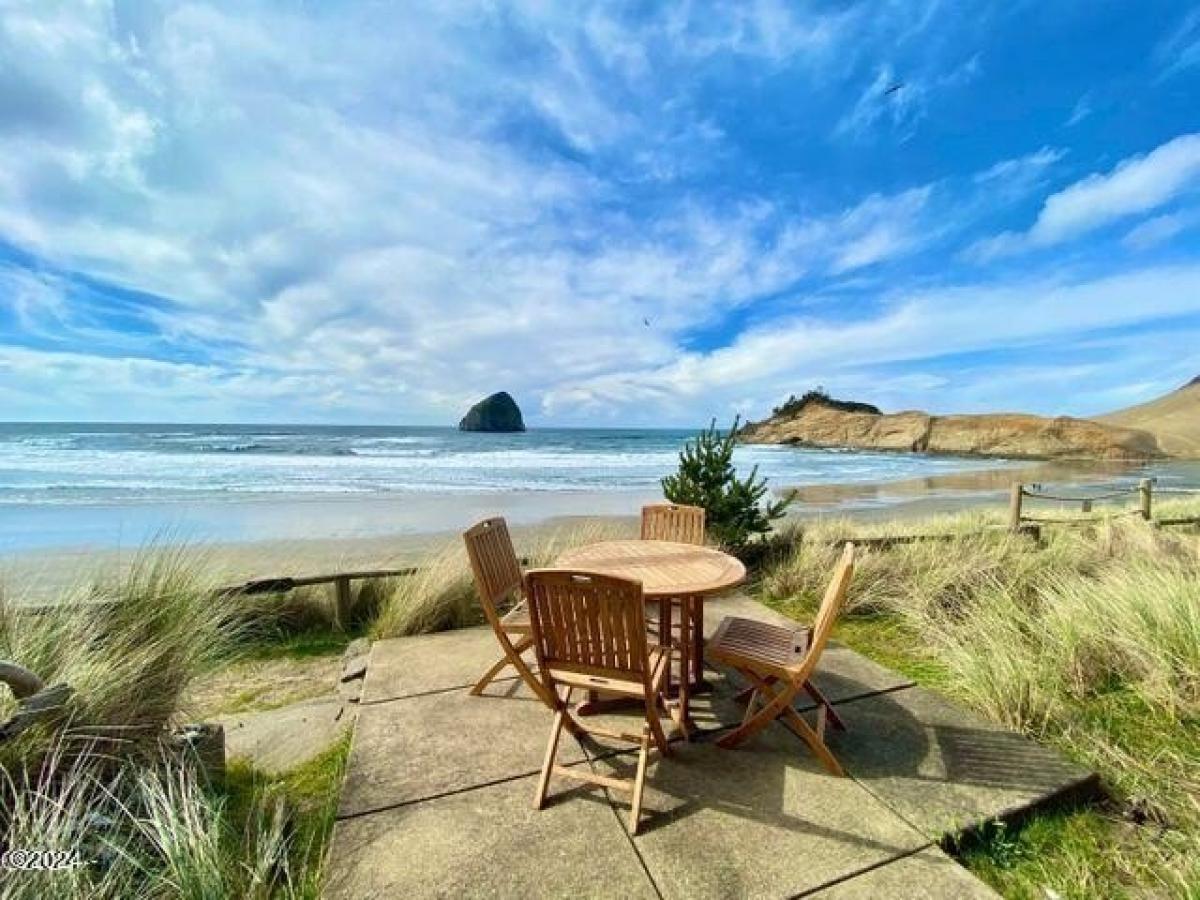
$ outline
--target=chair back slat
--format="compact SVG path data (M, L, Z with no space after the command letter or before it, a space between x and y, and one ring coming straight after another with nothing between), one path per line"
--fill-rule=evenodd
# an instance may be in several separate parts
M521 588L522 573L505 520L501 516L481 521L463 534L476 586L485 615L494 628L498 628L500 621L500 608Z
M701 507L672 504L652 504L642 507L640 536L642 540L657 540L700 545L705 544L705 510Z
M631 680L644 682L647 672L647 652L643 593L640 582L581 571L546 569L530 571L525 578L525 588L535 649L542 672L550 672L557 666L567 666L578 672L591 672L608 677L623 675Z
M828 585L813 625L806 655L798 666L806 675L814 669L829 638L835 623L847 596L854 569L855 546L848 542L845 546L834 574Z

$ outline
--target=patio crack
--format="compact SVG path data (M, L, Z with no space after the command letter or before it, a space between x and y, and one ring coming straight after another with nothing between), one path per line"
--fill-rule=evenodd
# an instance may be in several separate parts
M603 788L608 807L613 815L618 829L627 841L647 879L659 900L664 900L664 896L639 849L633 837L623 824L621 814L614 802L612 792L607 788ZM593 759L589 756L586 761L589 767L596 773ZM607 754L600 758L608 758L613 754Z
M849 873L839 876L819 885L804 890L791 896L790 900L799 900L799 898L809 897L835 886L852 880L861 876L919 854L935 846L935 842L930 842L923 845L869 865Z

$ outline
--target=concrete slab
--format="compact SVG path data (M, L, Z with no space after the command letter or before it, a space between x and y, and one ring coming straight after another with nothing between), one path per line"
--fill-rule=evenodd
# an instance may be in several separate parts
M339 822L333 836L325 896L337 900L360 900L372 897L590 897L655 898L655 889L602 793L576 788L560 794L542 811L533 810L534 778L525 778Z
M654 763L648 776L641 835L627 836L628 798L556 778L547 811L532 811L533 776L540 766L552 715L519 681L498 688L509 696L473 698L465 690L498 652L489 628L379 643L367 675L370 701L361 706L331 857L327 893L331 897L388 896L613 896L712 897L988 897L991 892L931 845L942 836L1041 801L1049 794L1094 783L1089 775L1054 753L977 717L841 646L828 649L817 680L851 730L829 733L829 743L853 777L828 776L797 737L776 723L746 747L726 752L713 744L715 733L741 720L742 706L732 699L741 684L717 669L710 676L714 691L692 698L697 740L675 744L673 757ZM628 778L636 762L624 743L589 740L582 745L564 734L559 761ZM598 724L639 732L640 715L633 711L594 718ZM721 608L758 616L778 616L746 598L726 598Z
M231 759L246 758L255 768L270 774L285 772L309 761L333 745L354 720L356 711L352 705L344 704L340 698L334 697L301 702L266 711L257 711L221 716L216 719L225 729L227 756Z
M933 840L1017 812L1062 792L1077 791L1083 794L1095 789L1095 776L1048 748L982 718L921 687L915 687L838 705L838 712L849 728L846 733L827 732L829 746L853 777Z
M647 777L642 832L633 840L663 897L790 897L916 850L929 841L851 779L831 777L804 755L758 746L728 752L707 741L682 745L672 757L658 762ZM594 762L596 770L626 778L633 772L634 758L622 755ZM628 806L624 795L616 803L625 823Z
M472 697L464 690L422 695L392 702L361 707L339 807L338 818L344 817L534 773L540 769L552 720L551 711L523 687L513 698ZM586 758L578 743L567 734L560 743L560 761L566 764Z
M484 626L411 637L377 641L372 647L362 700L366 704L471 686L502 653L490 627ZM513 672L510 668L508 678L493 684L493 692L502 693L511 686Z
M999 895L938 848L929 847L917 853L888 863L830 887L821 889L806 896L823 900L879 900L883 898L904 898L908 900L997 900Z

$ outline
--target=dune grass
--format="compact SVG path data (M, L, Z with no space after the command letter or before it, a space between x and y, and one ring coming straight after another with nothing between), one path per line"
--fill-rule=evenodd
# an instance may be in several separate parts
M862 549L849 606L837 635L855 648L961 700L994 719L1059 748L1101 774L1113 801L1101 810L1047 814L1016 833L1002 832L963 853L966 862L1008 897L1046 897L1048 888L1060 896L1200 896L1200 591L1200 538L1193 529L1155 529L1135 518L1115 519L1091 526L1045 528L1041 543L997 529L973 533L1000 523L993 515L944 516L927 522L876 526L836 521L807 526L799 544L761 577L760 589L766 602L802 619L812 614L843 537L897 531L954 535L953 539ZM1200 505L1175 501L1162 514L1200 514Z
M218 897L317 896L320 867L347 744L283 779L246 778L235 765L225 785L205 785L195 761L171 749L165 738L186 711L187 692L196 679L230 662L263 652L264 642L275 638L299 655L321 650L309 631L290 637L292 628L312 629L313 612L288 598L215 598L204 553L194 547L160 547L143 552L122 581L82 586L66 603L33 611L13 604L0 604L0 658L12 659L38 673L47 684L68 683L73 693L57 713L0 746L0 846L74 852L85 864L50 872L5 872L0 881L0 897ZM0 720L7 718L17 705L7 690L0 692Z

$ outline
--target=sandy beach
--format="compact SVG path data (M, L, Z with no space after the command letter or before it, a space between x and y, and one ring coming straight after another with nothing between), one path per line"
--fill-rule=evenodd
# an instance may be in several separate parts
M478 519L499 514L509 519L517 543L532 546L563 529L592 524L633 533L640 505L662 499L654 490L584 491L437 492L379 496L273 497L114 506L33 507L0 522L0 535L20 527L20 543L0 554L0 580L6 596L21 602L52 602L95 580L119 577L144 547L185 544L203 555L215 582L232 585L247 580L413 565L441 546L457 541L460 532ZM914 478L835 484L777 486L776 492L795 496L787 518L842 517L865 520L914 519L980 507L1004 507L1011 482L1082 485L1129 477L1138 470L1125 464L1051 462L995 466L981 462L980 468ZM132 539L114 546L99 540L117 515L132 534L139 533L139 517L149 523L174 522L143 541Z
M215 582L228 585L254 579L414 565L445 544L457 541L459 533L477 519L501 514L510 521L517 546L534 546L562 530L591 526L634 535L640 505L662 499L652 492L581 492L558 494L421 495L402 498L342 498L206 504L179 508L180 520L192 523L188 529L165 530L154 542L113 547L86 543L19 550L0 555L0 580L7 596L21 602L52 602L95 580L119 577L146 546L187 545L202 554ZM926 479L884 484L795 489L797 496L788 518L843 517L863 519L915 518L984 505L1003 505L1011 475L982 471L947 483ZM206 540L201 524L209 517L220 520L225 534L233 525L245 538L238 540ZM84 519L104 520L105 508L73 510ZM256 529L290 536L254 539Z

